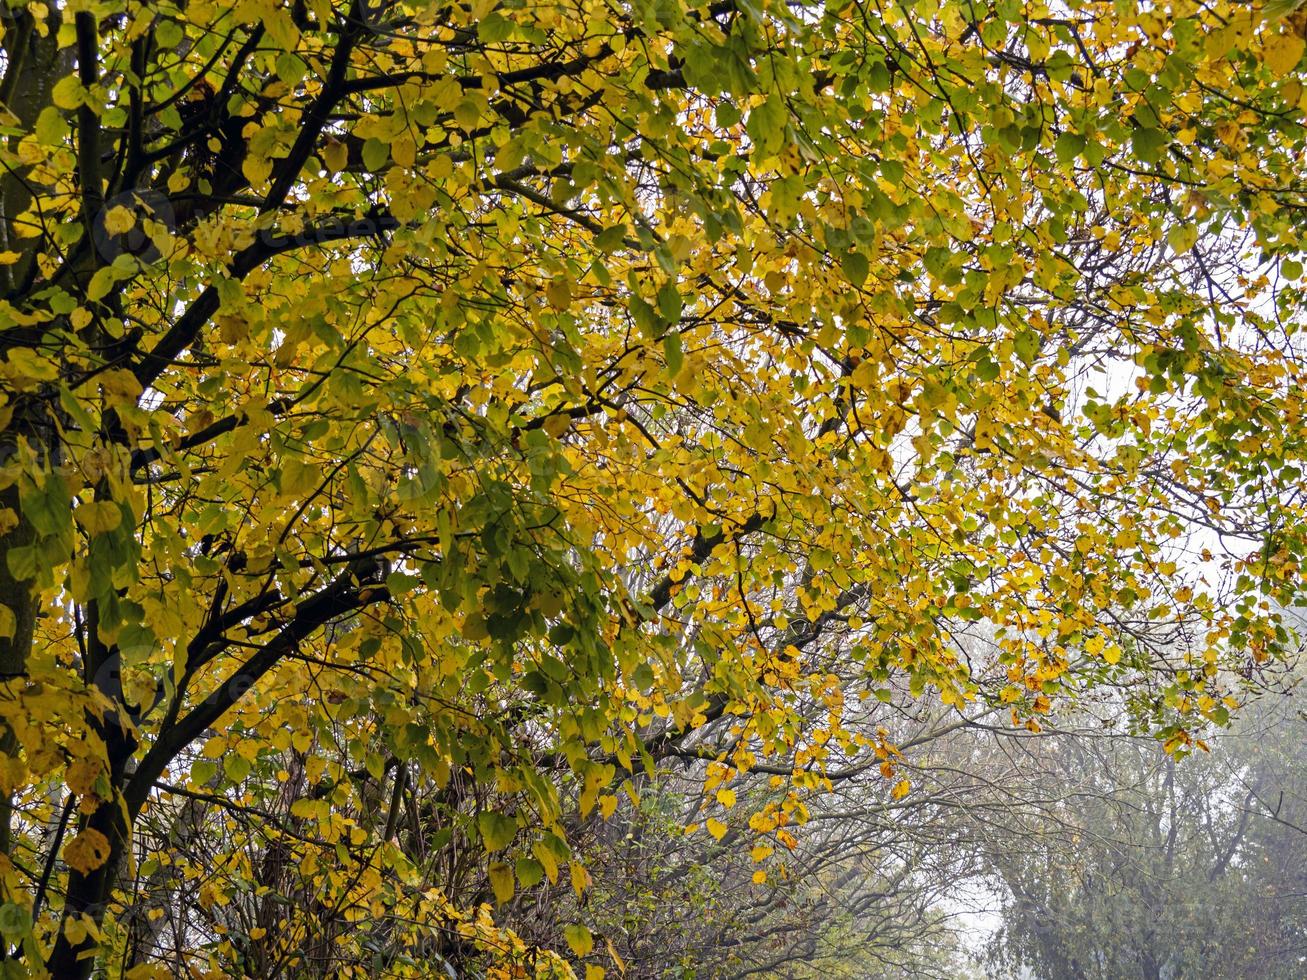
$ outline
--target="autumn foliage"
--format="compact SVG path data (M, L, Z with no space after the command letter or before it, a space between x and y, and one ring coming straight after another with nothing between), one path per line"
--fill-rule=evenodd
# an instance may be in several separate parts
M627 966L580 912L549 940L526 942L493 909L561 883L583 908L590 877L573 844L586 827L638 805L647 779L672 759L700 767L706 833L753 855L755 885L785 874L811 799L842 769L871 760L888 800L912 799L893 739L865 707L904 696L1035 730L1059 704L1109 691L1118 711L1183 755L1228 714L1291 639L1274 611L1303 592L1303 455L1304 16L1292 4L1043 2L783 3L778 0L475 0L471 3L79 0L12 4L3 16L0 287L0 749L0 899L6 968L87 977L96 964L136 976L427 976L473 961L506 975L619 975ZM150 895L195 880L200 924L169 945ZM731 789L739 773L773 772L779 795L755 808Z

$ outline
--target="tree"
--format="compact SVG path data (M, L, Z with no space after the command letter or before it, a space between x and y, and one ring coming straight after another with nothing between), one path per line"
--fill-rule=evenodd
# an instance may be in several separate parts
M505 921L522 937L545 947L561 923L577 917L613 945L627 977L959 977L962 946L949 902L965 878L981 879L987 871L974 849L952 845L959 823L942 797L916 791L904 799L882 776L877 755L819 767L793 758L771 758L743 774L711 759L726 754L705 744L713 726L706 726L652 777L638 779L638 803L624 798L608 820L592 819L568 836L593 880L581 904L559 886L537 903L531 894L503 909ZM934 743L958 731L957 719L934 712L914 712L906 689L896 704L868 698L844 723L863 730L883 730L900 746L905 768ZM825 713L816 705L804 724L820 724Z
M1028 973L1042 978L1099 977L1287 977L1299 975L1304 951L1302 853L1307 844L1301 828L1302 723L1300 698L1280 697L1248 707L1234 729L1214 737L1210 753L1178 763L1146 741L1086 729L1039 738L1022 747L1019 770L1002 782L1009 799L1005 823L980 828L977 840L1005 895L1001 928L990 947L994 976ZM1038 776L1052 770L1066 774L1059 797L1038 802Z
M902 679L913 696L1001 704L1032 729L1057 700L1098 685L1119 686L1176 753L1289 640L1267 597L1289 603L1302 588L1301 150L1303 21L1233 4L795 4L744 2L414 4L384 0L162 4L16 3L4 21L0 338L4 433L0 605L4 786L2 928L11 958L61 977L84 976L144 936L132 897L180 860L172 847L265 814L263 867L230 850L214 855L208 931L177 936L177 954L215 971L426 973L455 956L544 961L475 907L561 875L584 894L588 876L569 851L569 824L612 812L614 792L712 727L730 772L778 755L819 784L825 762L879 750L901 795L891 748L844 723L844 706ZM415 843L441 833L459 844L457 866L434 868L404 852L400 822ZM983 620L999 639L983 671L959 656L954 637ZM578 924L561 952L597 970L606 951ZM237 915L237 896L254 891L271 925Z

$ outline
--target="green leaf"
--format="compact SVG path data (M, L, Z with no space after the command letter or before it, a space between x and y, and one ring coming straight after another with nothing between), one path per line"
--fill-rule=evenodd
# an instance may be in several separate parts
M307 68L303 60L291 52L283 51L276 56L275 63L275 70L278 78L290 85L298 84L305 76Z
M747 132L756 149L759 159L765 159L774 155L784 143L786 123L788 119L788 111L782 97L778 95L771 95L765 101L751 110L746 125Z
M95 432L97 427L95 422L82 404L65 385L60 385L59 390L60 405L69 416L83 432L91 433Z
M1084 150L1085 144L1084 138L1076 134L1064 133L1057 137L1054 144L1054 151L1058 161L1064 165L1068 165L1074 162Z
M1041 344L1041 338L1037 331L1028 329L1021 332L1014 339L1014 348L1019 358L1028 365L1033 364L1038 355Z
M660 288L657 297L659 313L667 323L674 324L680 320L683 308L682 298L674 281L669 281Z
M206 759L198 759L192 764L190 777L192 782L201 786L207 786L217 771L217 762Z
M46 106L41 112L37 118L34 128L35 135L41 144L47 146L56 146L62 144L67 137L70 131L68 124L63 115L54 106Z
M1161 130L1149 128L1136 128L1132 135L1132 146L1136 156L1145 163L1155 164L1160 161L1170 143L1169 135Z
M674 378L680 373L684 361L681 336L676 331L671 331L664 337L663 342L664 354L668 377Z
M517 878L522 888L527 889L532 888L544 878L544 869L539 862L531 858L519 858L516 863L515 867Z
M650 339L655 339L661 334L662 326L652 305L637 295L632 295L629 300L629 306L633 319L643 335Z
M223 757L222 764L224 773L231 782L236 783L242 781L250 774L252 766L250 762L242 756L235 752L229 752Z
M620 223L605 228L595 239L596 246L604 252L611 253L622 247L627 231L626 226Z
M368 138L362 148L362 159L365 167L371 171L379 171L385 166L390 156L389 146L377 138Z
M841 258L841 265L847 279L853 286L861 286L865 281L869 272L869 262L867 258L861 251L851 250L844 253Z
M0 907L0 933L7 938L14 938L23 936L31 929L32 923L31 914L25 907L9 902Z
M494 852L506 848L513 840L517 831L517 821L511 816L490 810L484 810L477 817L478 831L488 852Z
M516 27L514 22L498 12L491 12L481 18L477 25L477 34L482 41L493 44L506 40L511 37Z
M655 676L649 664L641 662L635 668L631 676L631 681L637 688L643 692L647 692L653 685L655 681Z

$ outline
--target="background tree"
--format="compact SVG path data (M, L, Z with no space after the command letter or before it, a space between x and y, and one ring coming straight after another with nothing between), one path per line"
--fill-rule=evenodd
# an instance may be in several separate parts
M1215 737L1211 754L1177 763L1142 741L1078 734L1032 742L1023 753L1025 773L1039 772L1044 764L1071 775L1067 793L1032 822L1020 806L1013 807L1011 827L986 832L984 850L1007 896L1002 906L1003 927L990 948L996 976L1028 971L1039 977L1289 977L1299 975L1307 948L1301 857L1307 841L1302 832L1302 710L1300 697L1251 707L1234 732Z

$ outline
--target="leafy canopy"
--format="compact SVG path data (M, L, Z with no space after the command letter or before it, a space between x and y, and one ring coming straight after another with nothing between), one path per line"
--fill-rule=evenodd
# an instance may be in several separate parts
M845 725L846 705L902 686L951 706L997 705L1031 728L1061 699L1124 689L1136 715L1182 753L1289 638L1270 610L1302 590L1303 156L1303 15L1226 2L783 3L778 0L474 0L470 3L74 0L12 4L3 20L0 293L0 552L5 818L0 930L26 970L78 977L123 944L133 886L178 856L129 853L132 828L200 801L248 813L293 792L294 826L262 827L306 883L273 928L221 924L232 889L207 894L218 929L192 954L198 969L305 969L308 907L342 909L331 969L427 974L452 947L496 949L503 965L528 951L398 841L406 785L433 784L445 795L443 833L484 847L485 899L587 874L569 861L568 828L638 795L639 775L715 729L709 791L770 758L786 759L791 800L754 815L751 846L785 846L830 765L875 751L898 799L911 792L883 735ZM601 968L603 945L578 924L555 956ZM259 873L232 847L234 872L255 890ZM989 639L984 659L961 654L968 633Z

